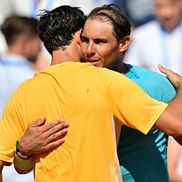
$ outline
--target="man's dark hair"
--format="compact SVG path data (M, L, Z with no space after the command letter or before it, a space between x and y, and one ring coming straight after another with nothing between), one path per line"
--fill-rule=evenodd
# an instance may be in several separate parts
M52 51L60 49L62 46L66 46L70 44L73 38L74 33L75 33L82 28L83 28L86 18L86 17L82 11L77 7L73 7L65 5L56 8L51 11L44 10L41 14L38 28L39 30L39 36L49 53L52 54Z
M38 38L38 32L37 28L38 24L38 20L37 20L33 18L23 16L13 15L8 17L7 17L4 21L1 26L1 30L6 40L8 46L14 44L19 37L23 35L31 39L37 36Z
M124 13L117 5L113 4L107 4L109 5L104 5L100 7L98 7L92 10L88 16L87 19L95 19L95 18L101 21L110 22L112 22L111 23L113 27L113 33L116 38L118 42L124 38L126 36L130 35L131 31L131 25L128 19Z

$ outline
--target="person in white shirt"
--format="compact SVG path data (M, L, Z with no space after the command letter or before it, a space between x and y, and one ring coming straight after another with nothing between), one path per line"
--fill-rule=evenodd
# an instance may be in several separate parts
M20 2L19 0L0 0L0 25L4 20L5 18L9 16L14 14L24 16L33 17L38 19L40 12L40 10L47 9L47 10L51 10L61 5L68 5L77 7L81 7L85 14L88 14L94 7L102 4L106 2L108 0L86 0L88 1L82 0L24 0ZM38 56L36 64L36 70L40 70L50 65L51 58L49 54L45 49L43 45L42 47L42 51L40 55ZM0 48L0 54L4 52L7 47L6 42L3 36L0 32L0 43L1 41Z
M173 70L178 73L182 74L182 30L181 11L180 0L154 0L154 8L155 12L156 20L146 24L138 28L133 31L132 42L125 59L126 62L145 67L155 71L158 71L157 65L160 64L164 65L164 66Z
M98 2L102 0L97 1L93 0L87 0L85 3L85 0L43 0L25 0L20 2L19 0L0 0L1 7L0 8L0 23L8 16L12 14L16 14L20 15L34 17L38 17L35 15L39 14L39 10L41 9L45 9L50 10L55 8L61 5L68 5L81 7L85 14L89 13L94 7L95 6L95 2Z
M35 71L34 69L34 65L41 48L41 43L39 38L37 29L38 19L21 16L11 16L6 18L1 27L1 30L4 36L8 46L6 53L0 56L0 89L0 117L9 99L12 94L24 80L33 77ZM25 175L20 175L15 172L13 165L9 167L4 167L3 172L3 181L8 182L33 182L33 172Z
M113 0L113 3L118 5L121 9L122 8L129 19L132 23L134 27L138 27L148 22L153 20L154 19L153 4L152 0Z

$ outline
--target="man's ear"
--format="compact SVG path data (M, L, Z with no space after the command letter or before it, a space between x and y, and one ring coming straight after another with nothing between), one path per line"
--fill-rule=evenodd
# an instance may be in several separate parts
M81 29L75 33L75 38L76 42L80 45L81 44L81 40L80 36L81 36L82 29Z
M130 36L126 36L120 41L119 46L119 48L120 52L123 52L127 50L129 46L131 40Z

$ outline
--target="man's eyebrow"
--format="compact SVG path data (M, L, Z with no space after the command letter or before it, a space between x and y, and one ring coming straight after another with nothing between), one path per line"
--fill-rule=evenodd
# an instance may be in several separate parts
M108 42L108 40L104 38L95 38L94 41L107 42Z
M84 39L88 39L86 36L81 34L80 37Z
M103 43L108 42L108 40L104 38L94 38L93 40L96 42L105 42ZM82 35L81 33L80 37L83 39L89 39L86 35Z

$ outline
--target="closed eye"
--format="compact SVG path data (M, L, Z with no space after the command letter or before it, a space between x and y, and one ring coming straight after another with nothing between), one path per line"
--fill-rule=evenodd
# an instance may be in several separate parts
M81 41L84 42L88 43L89 42L88 38L87 38L83 36L81 36Z
M104 44L108 42L107 40L103 39L94 39L94 42L97 44Z

